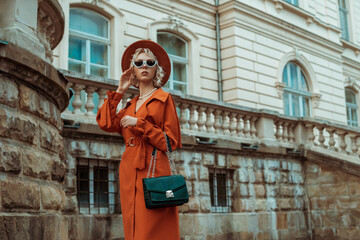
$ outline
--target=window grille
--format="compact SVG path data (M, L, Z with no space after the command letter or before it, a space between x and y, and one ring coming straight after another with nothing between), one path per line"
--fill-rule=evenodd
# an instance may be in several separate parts
M105 160L81 159L77 159L77 189L78 205L80 213L89 214L111 214L116 213L120 205L118 189L118 168L119 162Z
M289 62L285 67L283 71L283 81L286 85L284 89L284 93L283 97L284 101L284 112L286 115L299 117L310 116L310 100L311 94L309 90L308 84L305 76L299 65L293 62Z
M186 94L188 90L188 83L187 79L188 73L188 45L186 41L175 35L167 32L158 32L157 37L157 42L165 49L169 56L171 63L171 67L172 71L168 82L163 86L174 90L178 90Z
M356 97L356 95L353 91L349 89L345 89L346 102L347 120L347 124L350 126L358 126L358 113L357 109L358 109Z
M209 180L210 190L211 204L211 208L212 212L230 212L231 210L231 191L230 186L232 185L231 182L231 174L230 170L224 169L209 169Z

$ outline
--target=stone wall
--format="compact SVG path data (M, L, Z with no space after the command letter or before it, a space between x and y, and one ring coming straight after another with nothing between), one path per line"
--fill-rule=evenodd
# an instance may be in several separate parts
M360 221L360 182L359 176L355 176L344 172L324 164L316 164L308 161L305 165L305 177L306 191L308 196L311 215L310 227L313 231L313 235L314 239L358 239L360 235L360 229L359 225Z

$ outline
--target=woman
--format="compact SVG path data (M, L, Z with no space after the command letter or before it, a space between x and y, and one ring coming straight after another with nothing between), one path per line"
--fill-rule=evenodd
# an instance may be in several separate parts
M123 73L116 91L107 91L107 98L97 114L97 122L101 129L108 132L117 132L123 136L126 147L121 159L119 175L120 181L120 193L125 240L174 240L179 239L179 220L177 207L153 209L147 209L145 206L142 179L146 177L154 147L158 149L156 164L155 177L171 175L170 166L166 153L167 147L164 132L169 138L172 149L181 148L181 134L175 105L171 96L160 88L166 83L170 75L171 65L169 58L165 50L157 43L147 40L141 40L130 45L125 51L122 58L122 67ZM130 85L138 87L140 94L127 103L124 109L116 113L117 106Z

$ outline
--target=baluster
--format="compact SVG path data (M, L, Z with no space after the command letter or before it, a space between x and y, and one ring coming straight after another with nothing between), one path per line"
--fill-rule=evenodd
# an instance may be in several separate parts
M95 107L95 105L93 101L93 93L95 92L96 88L89 86L85 88L85 90L87 94L87 101L85 105L86 111L87 109L86 115L90 116L93 115L94 115L94 113L93 111Z
M106 96L106 91L108 90L104 89L98 89L97 92L99 96L99 102L97 107L98 111L104 103L104 100Z
M191 130L195 130L196 126L197 125L195 125L197 121L196 122L195 115L195 110L199 107L195 105L190 105L189 110L190 110L189 125Z
M74 94L69 100L69 104L65 111L65 113L72 113L69 109L71 103L71 107L72 105L71 99L75 98L74 97ZM69 93L73 91L72 86L75 85L71 82L68 82L67 84L69 91Z
M282 125L283 129L282 135L282 139L286 142L290 141L288 139L288 127L289 123L288 122L284 122Z
M278 141L282 141L282 127L281 129L282 122L278 121L277 121L275 125L276 125L276 133L275 135Z
M335 130L334 128L330 128L330 127L326 129L329 134L329 149L331 150L335 150L335 143L336 143L334 138L334 134Z
M186 109L188 108L189 104L186 104L182 103L179 105L180 111L180 121L179 119L181 127L181 128L185 129L189 129L188 128L187 122L188 122L186 114Z
M85 85L80 84L76 84L73 86L74 94L74 99L73 103L74 111L73 113L77 114L81 114L82 113L80 109L81 109L82 105L81 96L81 92L85 87Z
M346 132L341 130L336 130L337 135L340 137L340 142L339 146L340 148L342 153L346 153L346 149L347 145L345 141L345 138Z
M292 143L295 141L294 128L295 125L293 124L289 124L288 128L289 134L289 141Z
M322 126L318 126L320 127L317 127L319 131L319 136L318 140L320 144L320 147L325 148L326 148L325 143L324 145L325 140L324 133L323 135L324 127Z
M237 135L236 128L236 118L235 118L237 114L237 113L232 112L230 115L230 123L229 130L230 128L230 133L232 136L236 136Z
M252 118L251 116L250 123L250 130L251 136L252 138L256 138L257 136L257 130L255 126L255 123L258 118L258 117L253 116Z
M204 107L199 107L198 110L198 119L197 123L198 127L198 131L203 132L205 132L204 126L205 124L205 120L203 116L205 114L203 114L206 108Z
M349 134L349 136L351 140L351 147L352 155L356 155L358 150L358 146L356 140L358 136L355 134Z
M244 135L245 137L249 137L250 135L250 129L248 121L251 117L252 116L246 116L246 114L243 118L244 128L243 127Z
M306 123L305 126L307 130L308 138L308 142L310 145L314 145L314 142L315 136L313 132L314 125L310 123Z
M210 133L214 133L214 131L213 124L211 119L211 115L214 111L214 109L208 108L207 108L205 112L206 112L206 120L205 124L207 132Z
M229 124L228 117L230 113L229 111L224 111L222 115L223 119L222 124L222 130L224 135L230 135Z
M215 121L214 126L216 135L217 134L221 134L221 122L220 117L221 119L221 114L222 110L218 109L216 110L215 111Z
M241 122L244 116L243 114L237 114L236 117L237 121L237 125L236 128L237 134L239 137L243 137L244 135L243 129L244 129L242 124Z

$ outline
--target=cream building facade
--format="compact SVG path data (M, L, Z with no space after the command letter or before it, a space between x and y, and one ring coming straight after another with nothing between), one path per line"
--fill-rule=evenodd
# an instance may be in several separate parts
M103 103L107 90L115 90L121 75L121 56L128 45L141 38L160 42L168 52L172 63L172 75L165 89L174 96L181 125L183 148L174 152L178 172L185 176L190 196L189 203L179 207L181 239L356 239L360 232L358 224L360 220L360 132L358 125L360 46L360 2L353 0L219 0L156 0L152 1L134 0L8 0L1 9L0 24L0 239L124 239L118 188L118 168L125 145L121 135L102 132L95 122L96 111ZM137 89L129 89L117 108L124 107L127 101L138 94Z

